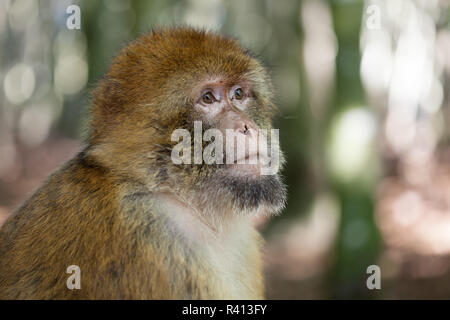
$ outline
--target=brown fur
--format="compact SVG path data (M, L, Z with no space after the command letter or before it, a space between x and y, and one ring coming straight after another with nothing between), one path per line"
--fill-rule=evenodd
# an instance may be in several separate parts
M110 70L94 92L89 135L86 148L60 169L51 175L39 190L8 220L0 231L0 299L206 299L263 298L262 264L260 254L261 238L252 225L248 216L236 214L215 221L217 228L204 222L201 214L195 215L199 205L210 214L234 209L226 194L216 194L225 200L220 202L200 197L203 202L194 203L191 194L201 192L207 171L192 167L175 166L170 161L170 133L176 128L187 127L193 119L188 107L193 103L191 95L193 85L213 76L219 76L231 82L244 78L251 83L256 101L249 114L259 126L269 128L274 109L268 75L258 62L239 47L236 41L211 33L184 28L156 31L143 36L122 50L113 63ZM68 290L66 268L77 264L81 270L81 290Z

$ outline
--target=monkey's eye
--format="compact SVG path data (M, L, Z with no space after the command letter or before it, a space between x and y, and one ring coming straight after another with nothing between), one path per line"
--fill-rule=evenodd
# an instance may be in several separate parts
M216 100L212 92L210 91L209 91L204 94L203 93L202 100L202 101L207 104L211 104L215 102Z
M242 89L241 88L237 88L234 92L234 97L238 100L242 100L244 96L244 93Z

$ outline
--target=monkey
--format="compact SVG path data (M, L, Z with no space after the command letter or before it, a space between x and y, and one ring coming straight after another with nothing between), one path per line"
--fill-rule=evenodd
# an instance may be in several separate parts
M287 191L279 172L269 175L260 174L261 163L174 163L171 156L178 142L172 139L172 132L181 128L192 134L195 122L202 122L202 134L212 127L224 133L229 130L236 135L255 140L259 131L272 128L277 111L269 72L257 58L242 47L237 40L215 32L187 27L154 29L125 46L113 60L108 71L92 92L85 141L81 151L47 178L41 187L7 219L0 231L0 299L263 299L265 295L262 252L264 240L251 221L256 215L278 215L285 207ZM68 266L79 266L79 288L68 288ZM284 162L282 151L277 149L281 167ZM253 156L245 149L245 160Z

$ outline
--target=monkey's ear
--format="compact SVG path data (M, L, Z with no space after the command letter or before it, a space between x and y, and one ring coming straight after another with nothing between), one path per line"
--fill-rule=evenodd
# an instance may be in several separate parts
M95 90L92 91L92 101L90 111L90 121L87 129L88 135L87 139L90 144L97 143L101 137L105 137L106 132L111 128L111 125L118 121L119 117L124 111L125 102L123 92L123 88L120 82L115 79L106 77L100 80Z
M93 117L98 117L105 121L109 121L123 111L123 107L125 102L125 98L123 95L123 87L121 81L112 78L104 77L99 83L96 89L94 90L93 95L94 96L92 114Z

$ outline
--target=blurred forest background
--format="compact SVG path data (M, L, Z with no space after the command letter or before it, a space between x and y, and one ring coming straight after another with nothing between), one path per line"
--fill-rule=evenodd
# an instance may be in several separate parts
M82 148L82 135L89 103L89 93L105 72L115 54L129 41L154 27L186 24L216 30L240 40L243 45L259 56L272 73L277 92L277 101L281 111L275 127L280 129L281 144L287 156L287 165L284 174L289 191L288 205L285 213L260 227L268 243L266 251L267 296L272 299L387 298L450 298L450 0L344 0L324 1L270 0L222 1L218 0L160 1L136 0L73 1L65 0L0 0L0 223L35 190L47 175ZM373 263L381 267L381 290L369 290L366 285L367 267ZM76 3L81 9L81 30L68 30L66 7Z

